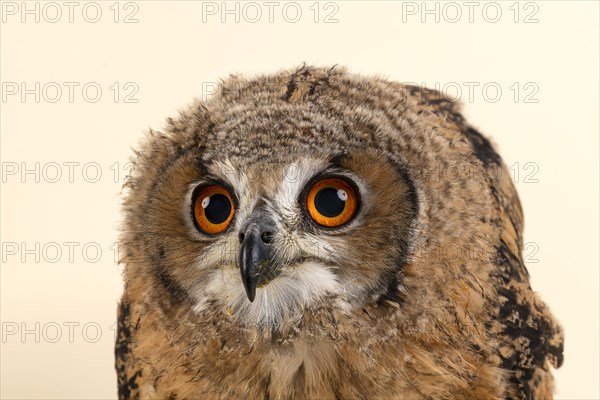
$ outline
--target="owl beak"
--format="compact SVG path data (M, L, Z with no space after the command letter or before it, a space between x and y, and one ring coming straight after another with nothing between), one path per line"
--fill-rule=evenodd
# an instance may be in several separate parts
M256 293L256 288L267 284L276 275L273 267L272 258L272 251L269 244L272 233L268 226L257 223L250 223L240 234L241 245L240 254L240 270L243 284L248 298L250 302L254 301Z

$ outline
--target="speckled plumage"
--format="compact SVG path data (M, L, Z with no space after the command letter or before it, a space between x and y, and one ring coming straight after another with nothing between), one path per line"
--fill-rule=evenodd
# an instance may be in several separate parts
M120 305L116 358L120 398L239 399L311 398L316 399L392 398L407 399L551 399L553 384L550 368L562 365L563 332L530 287L522 256L522 210L508 171L488 141L464 121L458 105L436 92L376 78L353 75L340 68L301 68L248 79L234 75L223 82L220 92L205 103L197 102L170 120L162 132L152 131L138 149L134 176L128 182L121 257L125 267L125 291ZM274 243L286 259L311 260L287 266L283 275L258 290L254 303L247 301L236 264L239 251L237 228L262 203L276 216L279 228ZM338 230L323 231L307 223L297 202L298 191L311 176L329 168L349 174L358 181L364 203L354 222ZM241 200L231 229L218 237L202 237L189 221L189 189L206 175L229 182Z

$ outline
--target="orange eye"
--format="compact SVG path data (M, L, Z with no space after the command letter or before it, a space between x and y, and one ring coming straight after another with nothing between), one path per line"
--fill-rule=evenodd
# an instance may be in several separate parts
M218 234L224 232L227 228L234 214L235 208L230 193L226 188L216 185L207 185L196 190L193 196L194 212L194 216L197 227L206 234Z
M308 192L306 200L306 207L311 218L318 224L325 227L338 227L350 221L356 215L358 208L358 195L355 186L345 179L332 177L323 179L318 181L311 186Z

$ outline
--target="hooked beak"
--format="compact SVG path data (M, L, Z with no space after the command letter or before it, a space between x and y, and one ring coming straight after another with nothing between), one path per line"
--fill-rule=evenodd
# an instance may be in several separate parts
M254 301L256 294L256 288L266 285L269 281L275 278L278 274L276 270L273 266L272 257L272 250L270 246L270 242L273 234L270 225L250 222L241 232L239 237L241 242L240 257L240 270L243 284L248 298L250 302Z

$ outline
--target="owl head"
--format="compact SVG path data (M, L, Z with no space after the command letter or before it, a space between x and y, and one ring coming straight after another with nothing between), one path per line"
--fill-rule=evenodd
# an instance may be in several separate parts
M207 316L222 313L241 326L252 326L275 330L295 326L308 311L319 309L352 312L370 304L402 304L405 315L446 313L448 307L477 312L481 304L496 250L490 224L497 216L493 195L489 190L487 168L501 168L496 155L481 153L483 137L466 130L454 104L435 93L377 78L366 79L337 68L302 68L249 79L233 76L222 83L218 94L205 103L198 101L169 121L162 132L151 131L137 153L135 174L129 182L124 238L128 285L138 284L166 314L178 310Z

